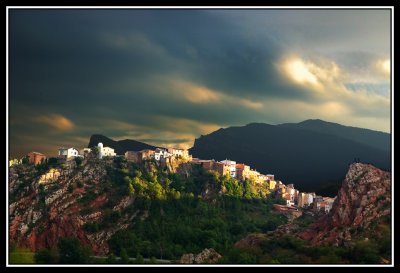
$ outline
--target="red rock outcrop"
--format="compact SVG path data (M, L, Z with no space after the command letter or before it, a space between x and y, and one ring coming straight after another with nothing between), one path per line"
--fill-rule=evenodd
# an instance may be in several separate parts
M339 245L346 241L350 241L361 230L368 227L371 222L391 213L391 178L390 173L381 170L369 164L354 163L350 166L336 199L330 212L312 224L305 230L300 232L298 236L303 239L309 240L315 245L320 245L326 243L335 245Z
M109 193L101 191L101 183L106 177L105 165L112 162L94 160L84 164L81 169L71 165L60 171L60 175L48 183L39 185L40 176L32 166L18 166L10 168L10 174L9 234L10 242L22 247L27 247L34 251L44 248L50 248L56 245L60 237L76 237L85 245L89 245L95 254L102 255L107 254L108 250L107 240L118 230L126 228L135 215L124 215L112 226L89 234L83 228L84 223L101 221L104 215L101 207L108 201ZM111 209L115 211L121 211L133 202L132 198L124 197ZM89 190L96 197L88 202L78 202ZM82 187L77 186L78 182L83 183Z

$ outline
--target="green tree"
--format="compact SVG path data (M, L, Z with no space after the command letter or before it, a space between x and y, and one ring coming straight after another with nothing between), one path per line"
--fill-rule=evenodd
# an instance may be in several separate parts
M130 263L129 262L129 257L125 248L122 248L120 252L121 263L126 264Z
M127 188L127 192L129 196L132 196L135 192L133 185L130 183L129 183Z
M136 261L135 259L136 264L144 264L144 259L142 255L138 254L136 257Z
M51 249L50 249L45 248L35 253L34 260L35 258L35 263L40 264L55 264L59 262L59 255L57 250L53 248Z
M376 243L369 241L358 241L352 249L351 252L351 257L354 262L364 264L376 264L380 262L380 258L378 252L378 247Z
M91 152L92 156L96 158L98 157L100 152L98 146L95 146L91 148Z
M77 186L78 188L82 188L84 185L82 181L78 180L77 182Z
M75 160L74 158L77 167L80 167L82 163L83 159L80 157L75 157Z
M58 244L59 253L60 259L59 258L60 263L65 264L81 264L88 263L90 258L91 252L90 248L86 246L81 246L80 241L76 238L69 238L65 237L59 239Z
M111 252L107 257L106 262L108 264L115 264L117 263L116 256L115 257L114 253Z
M24 156L22 159L22 164L27 165L25 164L29 164L29 157L28 156Z

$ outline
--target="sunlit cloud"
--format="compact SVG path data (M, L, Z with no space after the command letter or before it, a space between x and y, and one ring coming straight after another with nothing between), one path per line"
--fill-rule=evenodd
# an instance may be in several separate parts
M34 122L44 124L49 126L50 127L59 131L68 131L73 130L75 126L73 122L67 118L61 115L57 114L49 114L47 115L43 115L33 118Z
M379 73L387 78L390 76L391 68L391 64L389 59L381 59L383 60L378 60L375 64L378 73Z
M206 87L194 84L190 82L186 81L179 80L175 80L171 82L173 89L177 91L188 101L192 103L198 104L211 103L216 103L221 102L221 94Z
M189 102L196 104L218 104L231 105L243 107L248 108L254 110L259 110L264 106L261 102L233 95L227 94L226 92L214 90L198 84L192 82L181 80L172 80L171 85L172 91L178 95L178 98L182 98Z
M341 72L338 65L334 61L320 58L315 61L306 60L298 56L294 55L290 55L283 58L277 65L278 70L292 82L295 84L305 87L312 90L319 91L327 90L326 85L339 80L341 76Z
M200 135L210 133L222 127L222 125L198 121L185 118L156 115L148 116L148 124L140 125L142 124L134 124L122 122L124 126L119 129L125 128L127 130L121 130L121 134L107 135L115 140L132 139L150 144L156 146L168 147L189 148L193 146L194 139ZM132 126L127 126L128 124Z
M242 105L247 108L250 108L255 110L262 109L263 107L263 103L262 103L258 101L258 102L246 99L241 99L240 98L239 103Z
M319 83L317 77L311 72L310 67L313 64L308 64L299 58L293 58L295 59L291 59L284 62L283 67L288 76L294 81L301 84L304 84L319 85Z

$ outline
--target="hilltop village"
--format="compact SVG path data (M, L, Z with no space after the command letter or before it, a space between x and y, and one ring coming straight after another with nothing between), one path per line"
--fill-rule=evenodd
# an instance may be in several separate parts
M188 163L202 166L205 170L217 172L220 176L229 176L240 181L251 180L255 183L267 187L269 191L273 192L276 198L280 198L286 201L286 206L276 205L274 208L279 211L296 210L299 208L308 208L315 212L321 212L328 213L332 208L335 198L318 196L315 192L301 192L294 187L294 184L285 185L282 181L275 179L274 174L263 174L253 169L249 166L243 163L238 163L232 160L227 160L217 161L213 159L205 159L193 158L189 153L187 149L171 148L157 148L153 150L149 149L138 151L128 151L123 155L117 155L113 148L109 147L104 147L101 141L95 148L84 148L79 151L75 148L66 148L62 147L58 149L58 156L49 158L46 160L56 160L60 163L67 163L78 158L84 159L89 156L95 156L99 158L122 157L134 163L141 163L147 160L154 160L163 165L175 159L181 159ZM22 159L10 159L9 166L16 165L26 162L36 165L45 161L47 157L43 154L38 152L30 152ZM55 179L60 175L54 168L40 178L42 182Z

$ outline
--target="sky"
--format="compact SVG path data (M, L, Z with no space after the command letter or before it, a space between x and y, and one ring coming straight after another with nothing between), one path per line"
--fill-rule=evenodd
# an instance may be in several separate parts
M223 127L240 126L255 122L274 124L302 121L308 119L321 119L346 125L390 132L390 10L201 10L160 10L109 9L73 10L9 9L9 145L11 157L20 157L31 151L42 152L49 156L56 156L58 147L87 147L91 134L102 134L116 140L132 139L159 146L190 148L195 139Z

